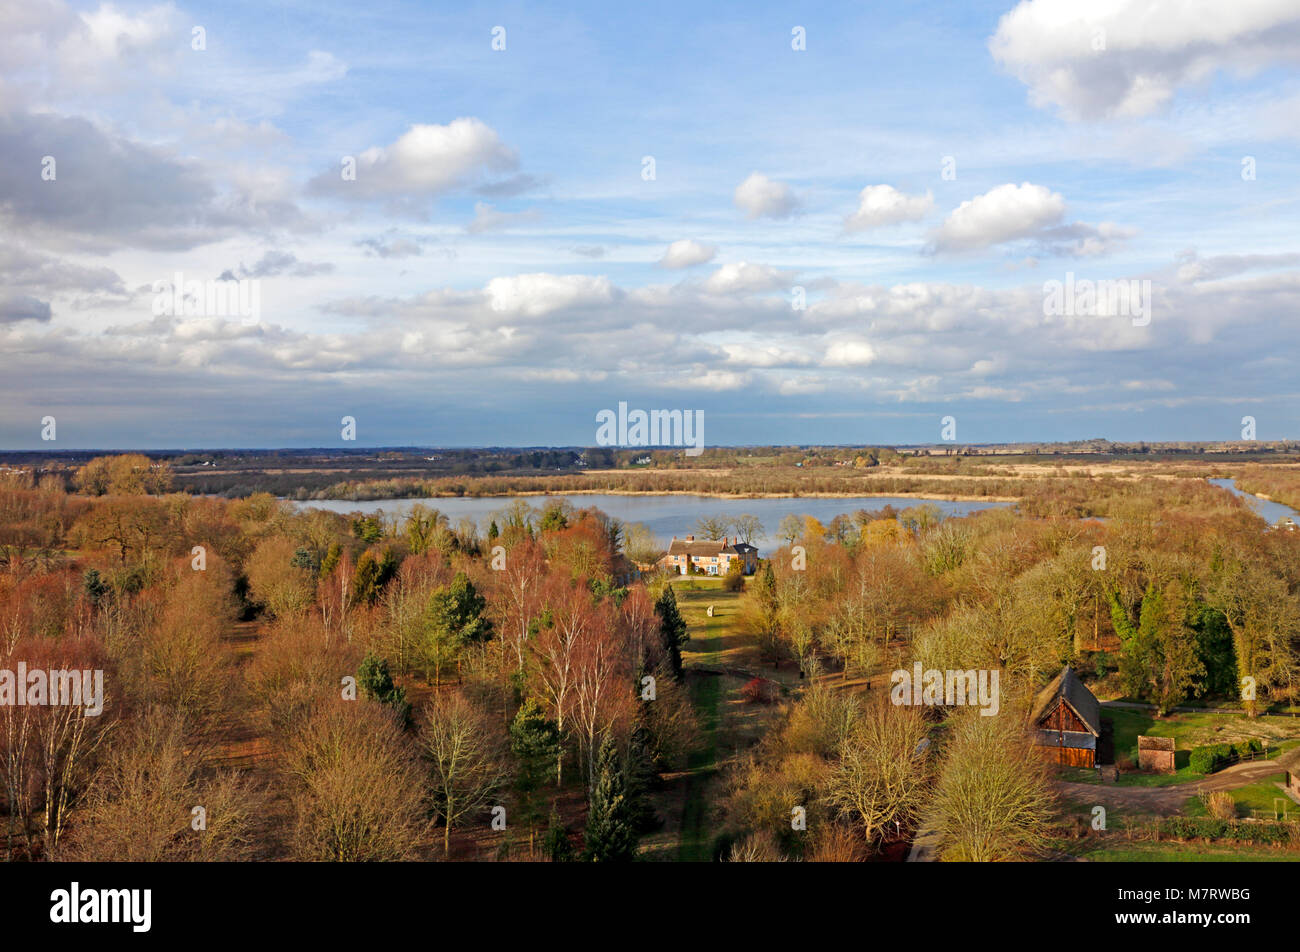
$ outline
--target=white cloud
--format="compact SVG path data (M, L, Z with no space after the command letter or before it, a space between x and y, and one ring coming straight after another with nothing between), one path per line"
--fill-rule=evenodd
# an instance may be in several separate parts
M798 200L790 187L784 183L773 180L758 172L754 172L737 187L734 194L735 205L742 210L752 219L762 217L784 218L790 216L798 207Z
M1074 0L1024 0L1002 17L989 45L994 58L1029 87L1031 100L1037 106L1055 105L1069 117L1145 116L1168 102L1180 87L1200 82L1223 68L1249 73L1276 62L1300 62L1300 8L1291 0L1249 0L1228 4L1215 0L1111 0L1084 4Z
M582 275L557 275L546 273L533 273L491 279L486 288L486 293L491 309L496 312L534 317L542 316L561 309L614 303L616 289L607 278Z
M923 219L933 206L933 196L928 190L924 195L909 196L886 184L866 186L860 193L858 209L844 220L844 231L852 232Z
M83 118L20 111L0 116L0 227L19 228L32 238L51 244L110 250L127 245L167 251L211 243L249 230L306 227L308 222L293 202L253 194L236 184L223 187L198 162L176 158L171 151L115 135ZM56 185L32 189L28 169L41 168L46 154L56 159Z
M1228 255L1199 258L1194 251L1181 256L1184 263L1178 267L1177 276L1180 281L1187 283L1216 280L1237 275L1252 270L1267 270L1300 266L1300 253L1244 255Z
M986 193L964 202L952 212L932 236L936 250L943 251L973 250L1008 241L1033 236L1064 218L1066 207L1063 197L1042 186L1026 182L1018 186L1010 183L998 186Z
M701 367L697 366L688 371L671 378L670 385L672 389L704 390L718 392L739 390L749 385L751 381L750 374Z
M489 178L494 173L508 173L518 166L518 154L502 141L496 131L475 117L457 118L446 125L416 124L389 146L373 146L356 155L356 180L344 180L341 166L323 172L311 182L317 192L346 198L365 199L383 198L398 199L427 198Z
M792 276L790 272L783 272L769 266L741 262L724 264L704 282L705 290L714 294L755 293L787 287Z
M861 339L848 338L833 342L828 346L823 361L823 365L829 367L858 367L870 365L876 361L876 352L869 342Z
M658 262L659 267L674 269L685 268L711 261L715 257L717 250L715 246L700 243L691 239L683 239L671 243Z
M726 355L727 363L754 368L808 366L815 362L812 358L794 348L760 341L751 343L741 342L730 342L720 345Z

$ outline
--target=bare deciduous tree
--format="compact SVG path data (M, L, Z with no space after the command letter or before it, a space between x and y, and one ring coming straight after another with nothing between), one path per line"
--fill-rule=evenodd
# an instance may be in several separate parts
M1034 750L1019 721L1007 715L987 717L970 708L956 719L936 788L932 817L940 839L939 853L942 859L981 862L1020 859L1043 842L1052 812L1053 799L1042 757Z
M423 781L416 757L388 709L375 704L339 701L318 706L288 741L283 760L294 817L291 844L295 859L314 861L392 861L412 858L428 830Z
M435 694L427 709L427 720L420 736L422 749L432 768L434 806L444 821L444 855L449 854L451 829L455 823L486 804L491 796L506 783L508 776L507 743L499 721L458 691Z
M891 705L882 695L869 704L840 747L838 764L829 781L828 799L844 813L861 823L868 841L878 836L888 824L913 822L918 815L930 776L923 741L927 734L927 725L918 707Z

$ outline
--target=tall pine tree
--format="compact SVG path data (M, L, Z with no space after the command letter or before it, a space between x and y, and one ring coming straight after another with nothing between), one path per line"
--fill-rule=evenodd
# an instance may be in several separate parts
M593 862L628 862L634 858L638 845L637 820L635 806L630 798L624 768L612 737L606 735L600 749L597 764L597 781L591 793L585 839L585 858Z
M655 606L655 610L660 619L660 633L663 646L675 678L680 681L683 676L683 670L680 646L688 640L688 631L687 626L678 609L673 585L667 584Z

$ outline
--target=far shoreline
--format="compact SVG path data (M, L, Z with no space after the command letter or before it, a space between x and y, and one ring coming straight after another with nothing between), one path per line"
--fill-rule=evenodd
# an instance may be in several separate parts
M676 490L637 491L610 489L582 489L553 491L531 490L487 494L457 493L426 494L415 496L382 496L363 498L339 498L297 499L287 496L279 498L298 503L324 502L341 503L394 502L403 500L448 499L497 499L594 495L645 497L658 496L687 496L716 499L794 499L803 498L842 499L874 498L889 499L913 499L926 501L1018 503L1022 497L958 494L916 493L901 492L887 493L847 492L763 493L724 493Z

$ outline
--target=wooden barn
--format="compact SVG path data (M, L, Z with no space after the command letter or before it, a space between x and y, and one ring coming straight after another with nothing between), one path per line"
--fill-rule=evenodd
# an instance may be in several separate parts
M1097 742L1101 734L1100 704L1097 699L1067 665L1036 697L1030 721L1036 735L1036 742L1046 757L1054 762L1070 766L1091 768L1097 765Z

